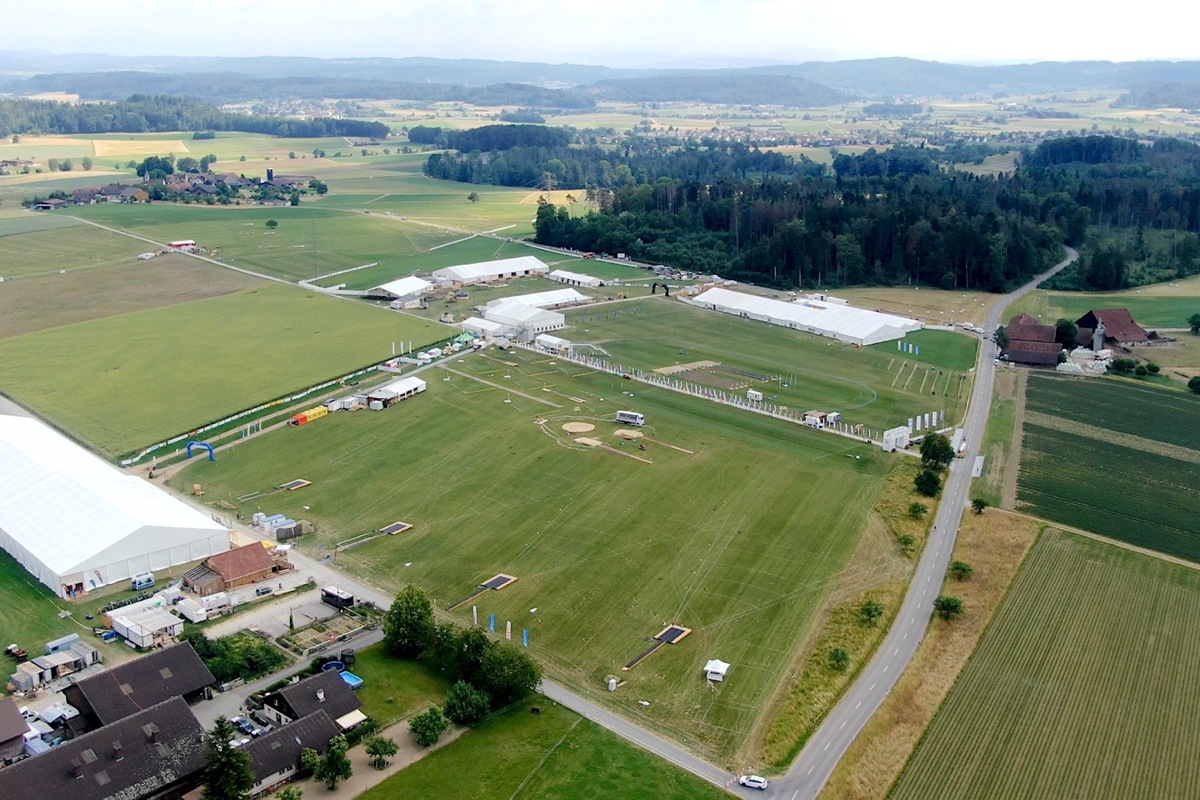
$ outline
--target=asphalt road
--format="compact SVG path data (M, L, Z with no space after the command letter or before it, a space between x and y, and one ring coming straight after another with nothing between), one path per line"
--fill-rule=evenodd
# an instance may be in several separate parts
M968 501L972 468L986 426L992 393L997 349L993 342L984 338L978 354L976 374L967 416L962 426L966 434L967 454L951 465L931 533L904 601L892 626L875 655L809 741L787 774L770 785L767 796L794 799L816 797L847 749L890 692L911 661L933 615L933 604L940 592L954 545L958 526ZM1036 288L1038 284L1074 261L1079 253L1067 247L1067 258L1020 288L997 300L988 311L984 328L993 332L1000 323L1001 316L1010 304Z

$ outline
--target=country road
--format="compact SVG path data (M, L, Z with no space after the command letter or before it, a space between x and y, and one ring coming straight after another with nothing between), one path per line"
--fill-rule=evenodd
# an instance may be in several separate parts
M809 741L786 775L772 783L767 796L791 799L816 798L847 749L890 692L911 661L931 619L934 601L940 592L970 488L972 466L979 450L990 408L997 352L993 342L983 339L978 355L975 380L967 416L963 424L968 446L967 456L952 463L928 541L901 607L885 639L873 657ZM1034 290L1036 286L1077 259L1079 253L1067 247L1067 258L1018 289L998 299L988 310L984 329L994 332L1005 309L1014 301Z

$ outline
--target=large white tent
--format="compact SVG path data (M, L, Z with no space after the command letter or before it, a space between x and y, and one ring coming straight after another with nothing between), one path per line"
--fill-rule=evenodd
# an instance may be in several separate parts
M702 307L863 346L903 338L907 333L924 327L921 321L896 315L852 307L844 304L808 299L792 302L771 299L721 288L711 288L689 301Z
M486 304L488 308L511 302L519 302L537 308L558 308L585 304L593 302L594 298L585 295L572 288L552 290L540 292L495 299Z
M548 266L534 256L523 256L514 258L452 266L433 271L432 275L437 278L459 284L466 284L535 275L545 275L549 270Z
M435 284L414 275L409 275L372 288L363 295L369 297L380 297L392 300L400 299L417 298L429 291Z
M229 550L229 530L204 514L135 476L127 475L72 442L35 419L0 415L0 545L35 577L61 596L125 580L141 571L163 569Z
M483 309L484 319L502 325L506 333L528 334L530 340L537 334L565 328L565 316L559 312L535 307L515 299L510 299L493 306L489 305Z

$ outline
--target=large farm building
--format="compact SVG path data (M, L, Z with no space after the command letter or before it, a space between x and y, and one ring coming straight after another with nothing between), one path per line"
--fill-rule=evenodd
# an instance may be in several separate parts
M35 577L63 597L125 580L142 571L162 569L207 557L229 549L229 531L205 515L137 477L127 475L34 419L0 415L0 545Z
M851 307L843 301L807 298L792 302L771 299L721 288L712 288L695 297L690 302L701 307L831 338L841 341L864 346L902 338L909 332L922 329L924 324L916 319Z

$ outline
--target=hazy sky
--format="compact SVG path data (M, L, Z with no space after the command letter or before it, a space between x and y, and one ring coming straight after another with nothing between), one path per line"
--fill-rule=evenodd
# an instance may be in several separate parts
M878 0L605 0L588 4L571 0L443 0L439 2L292 0L54 0L20 5L19 25L11 12L0 28L0 50L198 55L305 55L329 57L380 56L420 56L584 63L629 66L668 64L699 57L735 65L751 60L801 61L884 56L901 56L964 63L1094 59L1115 60L1200 58L1200 39L1195 32L1200 13L1188 0L1146 0L1133 4L1055 0L1011 0L1001 3L937 0L910 3Z

